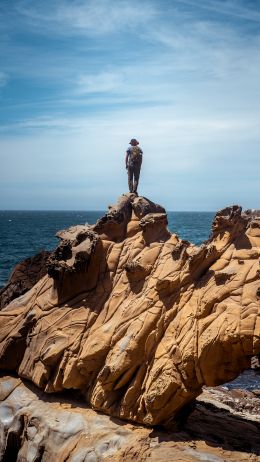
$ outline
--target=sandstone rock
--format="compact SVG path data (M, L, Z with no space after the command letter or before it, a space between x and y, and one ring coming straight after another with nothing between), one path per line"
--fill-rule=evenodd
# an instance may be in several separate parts
M14 371L47 392L60 392L66 389L78 390L92 408L115 417L149 425L161 424L170 425L201 392L204 385L215 386L233 379L244 369L250 366L250 358L260 352L259 323L260 297L259 263L260 245L260 222L249 214L242 214L240 206L232 206L218 212L213 222L211 239L198 248L168 231L166 211L146 199L127 193L94 226L74 227L60 233L61 244L48 260L48 273L29 292L4 308L0 314L0 368Z
M11 275L7 284L4 288L0 290L0 308L2 308L12 301L14 299L22 295L35 285L42 277L46 275L47 271L46 263L51 253L47 251L43 251L32 257L28 258L21 262L16 265Z
M247 210L246 210L242 213L245 214L247 216L252 217L250 218L254 217L252 218L259 217L260 219L260 210L258 209L249 209Z
M193 412L181 432L169 432L158 428L153 430L139 426L127 424L117 419L111 419L88 408L74 398L62 395L46 395L34 386L13 377L1 377L0 383L0 462L34 462L38 461L47 462L80 462L84 461L95 462L136 462L195 462L199 460L213 462L239 462L245 461L256 462L260 460L259 424L248 415L248 421L227 405L223 405L218 399L222 399L223 392L219 390L204 390ZM224 398L228 400L228 391Z
M260 424L260 399L255 395L254 391L250 391L241 389L234 389L228 390L227 387L220 386L214 388L208 387L204 387L201 395L197 399L197 404L201 404L206 405L210 404L219 410L219 411L224 410L228 411L231 415ZM258 428L259 424L255 427ZM250 436L248 439L250 440Z

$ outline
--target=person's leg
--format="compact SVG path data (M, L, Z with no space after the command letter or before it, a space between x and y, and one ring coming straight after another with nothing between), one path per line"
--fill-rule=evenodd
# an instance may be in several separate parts
M136 163L134 166L133 171L134 179L133 192L136 193L137 193L137 191L139 180L141 165L140 163Z
M128 181L129 191L132 192L133 192L133 167L128 166Z

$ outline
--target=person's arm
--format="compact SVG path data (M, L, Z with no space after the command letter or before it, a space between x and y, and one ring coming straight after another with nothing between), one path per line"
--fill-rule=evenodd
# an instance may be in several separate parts
M140 164L142 164L143 156L143 152L141 148L140 149L141 159Z
M125 157L126 170L128 167L128 161L129 153L130 152L126 151L126 159Z

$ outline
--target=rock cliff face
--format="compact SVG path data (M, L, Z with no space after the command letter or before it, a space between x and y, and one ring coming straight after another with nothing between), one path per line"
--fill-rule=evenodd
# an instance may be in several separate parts
M202 385L215 386L233 379L244 369L250 366L250 358L260 353L260 265L260 221L257 215L248 211L243 214L239 206L231 206L217 213L213 222L211 238L198 248L167 230L167 216L163 208L141 197L127 193L93 226L76 226L59 233L60 245L51 255L47 264L48 273L24 295L14 300L0 312L0 369L16 371L20 377L28 379L48 393L72 389L80 391L81 397L95 409L116 417L149 425L162 423L169 425L202 390Z

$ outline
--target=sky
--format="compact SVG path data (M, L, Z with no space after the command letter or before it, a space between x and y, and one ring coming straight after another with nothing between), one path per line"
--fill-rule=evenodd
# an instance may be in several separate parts
M130 138L138 138L144 153L139 189L139 193L161 204L169 210L214 211L232 204L240 204L244 208L260 208L260 142L260 0L102 0L0 0L0 209L31 210L103 210L127 190L127 175L124 164L125 154Z

